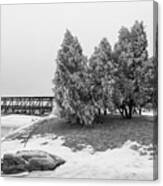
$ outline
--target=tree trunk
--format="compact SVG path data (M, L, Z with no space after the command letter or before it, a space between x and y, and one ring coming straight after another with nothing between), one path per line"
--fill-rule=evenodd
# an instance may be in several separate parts
M132 117L132 109L133 107L132 106L128 106L128 108L125 106L124 105L123 112L123 117L127 119L131 119Z
M107 110L105 108L104 113L105 117L107 114Z
M101 111L102 110L98 109L98 114L101 115Z
M133 115L136 115L137 113L137 111L135 107L133 109Z
M118 107L119 112L124 119L124 114L123 109L119 108Z
M132 117L132 108L133 108L130 104L129 108L129 112L128 117L130 120Z
M128 108L124 107L125 118L128 118L128 114L127 109Z
M142 110L143 109L139 108L139 116L142 114Z

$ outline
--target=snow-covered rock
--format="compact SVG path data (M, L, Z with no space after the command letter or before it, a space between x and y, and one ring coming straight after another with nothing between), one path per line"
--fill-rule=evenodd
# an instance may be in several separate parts
M60 165L65 163L65 161L59 157L51 154L44 151L36 150L24 150L20 151L16 151L18 152L12 154L10 153L4 154L3 159L2 157L1 164L2 172L5 174L15 174L17 173L29 171L30 172L34 170L53 170Z

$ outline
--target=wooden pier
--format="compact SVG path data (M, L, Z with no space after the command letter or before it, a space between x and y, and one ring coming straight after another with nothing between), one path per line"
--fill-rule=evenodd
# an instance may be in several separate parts
M33 97L27 96L23 97L19 96L16 96L12 97L1 97L1 114L5 115L8 114L19 114L36 115L46 115L52 112L53 106L53 101L54 97L50 96L51 97L41 97L37 96Z

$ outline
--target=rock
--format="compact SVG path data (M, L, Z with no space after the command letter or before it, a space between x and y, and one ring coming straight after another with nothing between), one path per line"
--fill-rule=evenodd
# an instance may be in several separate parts
M147 150L149 151L153 151L155 149L152 147L148 147Z
M24 172L28 170L28 162L21 157L19 157L13 154L14 155L10 154L5 154L2 161L1 162L1 167L2 171L6 174L8 174L13 173L11 174L17 173Z
M21 150L23 151L18 151L14 154L4 154L3 158L1 161L1 168L3 173L6 174L12 174L29 171L40 170L53 170L60 165L64 163L65 163L65 161L59 157L43 151L35 150Z
M53 160L51 157L51 159L43 158L31 158L29 162L29 167L30 171L35 170L52 170L56 168L56 164Z
M147 152L145 151L141 151L138 153L142 156L147 155Z
M134 144L135 145L131 145L130 148L131 149L137 151L138 151L140 147L138 145Z
M148 155L153 156L156 154L154 152L149 152L151 153Z

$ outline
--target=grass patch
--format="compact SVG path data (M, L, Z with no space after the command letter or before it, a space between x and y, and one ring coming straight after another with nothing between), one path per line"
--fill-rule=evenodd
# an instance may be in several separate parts
M154 117L146 116L136 117L130 120L126 119L122 119L122 118L118 116L114 116L108 115L110 116L102 116L101 119L103 123L101 124L96 124L91 128L84 127L78 124L74 125L69 124L64 120L56 118L52 118L44 119L41 121L37 121L34 125L24 129L7 137L7 139L19 139L25 141L35 135L39 135L43 136L49 134L54 134L59 137L61 135L64 139L64 145L69 147L74 151L83 149L86 145L90 145L95 151L104 151L110 149L121 147L127 140L136 141L143 145L147 145L155 143L156 145L156 141L153 138L154 133L154 129L157 129L156 123L154 121Z

